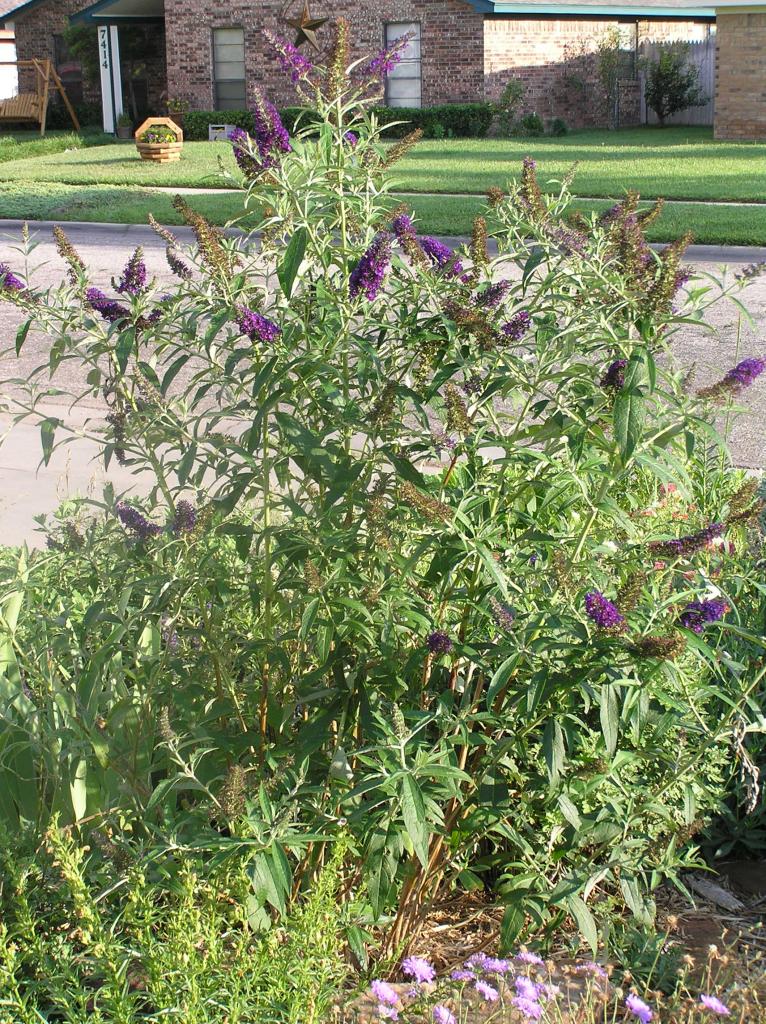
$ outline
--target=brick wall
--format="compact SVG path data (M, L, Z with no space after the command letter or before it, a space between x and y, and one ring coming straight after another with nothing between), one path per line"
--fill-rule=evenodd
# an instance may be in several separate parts
M571 128L607 124L607 111L594 53L598 42L608 30L619 27L627 44L633 49L643 40L691 40L704 38L708 31L707 23L688 21L645 21L629 23L606 19L564 18L554 20L541 18L487 17L484 23L484 64L485 92L488 98L498 98L510 77L520 78L526 89L521 113L535 112L545 120L555 117L563 117ZM623 125L638 123L638 100L634 89L626 82L620 86L621 107L620 121ZM626 77L631 77L630 58L626 53Z
M732 14L721 12L718 17L717 28L715 123L715 137L719 139L766 140L766 13L744 13Z
M483 16L461 0L339 0L330 7L317 2L311 12L320 16L331 12L333 17L345 16L350 22L354 58L375 52L383 46L383 27L386 22L420 22L422 57L422 101L424 106L453 101L475 101L483 96ZM214 95L212 76L212 29L227 27L242 27L245 32L245 53L248 97L259 86L277 106L295 103L295 92L269 53L263 34L265 28L291 39L293 30L286 27L282 18L283 1L267 0L256 5L248 0L230 0L225 7L202 0L165 0L165 14L167 27L168 93L175 98L188 100L194 109L213 109ZM332 29L329 23L319 31L319 41L326 47L332 38ZM304 46L305 55L311 56L309 49Z

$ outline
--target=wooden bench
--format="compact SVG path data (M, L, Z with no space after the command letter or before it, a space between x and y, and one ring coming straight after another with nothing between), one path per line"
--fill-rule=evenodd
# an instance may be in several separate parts
M13 62L0 62L0 66L14 66L20 69L34 69L36 76L36 91L20 93L15 96L0 100L0 123L19 122L32 122L40 124L40 135L45 133L51 78L61 95L76 130L80 130L80 124L67 95L62 82L50 60L34 59L28 60L21 60Z

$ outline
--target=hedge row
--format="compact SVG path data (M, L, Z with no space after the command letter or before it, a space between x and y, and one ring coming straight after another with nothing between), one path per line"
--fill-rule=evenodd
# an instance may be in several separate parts
M493 106L489 102L447 104L426 108L394 108L383 106L372 108L381 125L392 124L385 133L388 137L399 138L416 128L421 128L426 137L482 137L486 135L494 115ZM184 137L190 141L208 140L208 125L225 123L240 127L249 132L253 132L253 115L248 111L195 111L186 113L184 117ZM288 107L279 112L288 131L293 132L300 116L302 125L307 125L309 116L302 108Z

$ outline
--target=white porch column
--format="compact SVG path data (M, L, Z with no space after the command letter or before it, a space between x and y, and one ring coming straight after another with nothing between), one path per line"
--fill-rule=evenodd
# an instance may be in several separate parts
M123 111L121 71L119 49L118 27L113 25L98 25L98 39L103 121L103 130L108 133L115 133L117 119Z

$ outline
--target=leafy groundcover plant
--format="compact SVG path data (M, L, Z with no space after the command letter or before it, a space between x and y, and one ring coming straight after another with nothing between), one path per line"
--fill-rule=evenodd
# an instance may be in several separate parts
M245 205L261 215L258 235L224 234L176 199L197 241L186 249L158 223L176 285L152 282L138 250L108 291L97 288L63 232L56 232L67 279L43 294L24 271L34 247L0 273L1 294L30 313L15 347L33 331L49 338L49 359L29 380L12 382L21 416L39 417L44 457L76 437L68 421L35 411L72 365L87 383L79 395L105 404L81 432L136 475L136 492L70 503L48 527L49 552L5 557L2 584L2 707L0 816L10 833L45 830L53 814L65 828L131 828L134 842L240 858L250 879L250 921L265 929L310 888L342 834L346 843L340 899L355 898L360 925L386 922L385 952L394 956L414 940L433 901L451 889L486 888L505 906L501 943L537 936L541 943L568 918L594 949L598 942L597 896L624 902L641 923L651 922L655 886L697 859L691 842L735 773L763 679L757 482L731 469L712 422L760 375L765 363L752 355L702 393L673 359L673 339L685 324L703 325L709 303L739 292L747 280L690 282L681 262L687 239L652 252L633 193L598 220L569 216L567 182L555 198L542 195L531 159L507 194L494 188L469 246L453 252L392 203L390 167L417 141L417 133L386 147L370 109L399 50L349 65L347 27L341 21L328 65L318 68L280 39L274 49L310 112L290 137L267 99L258 97L252 137L237 129L231 140L246 184ZM348 938L361 957L366 932L355 925Z

